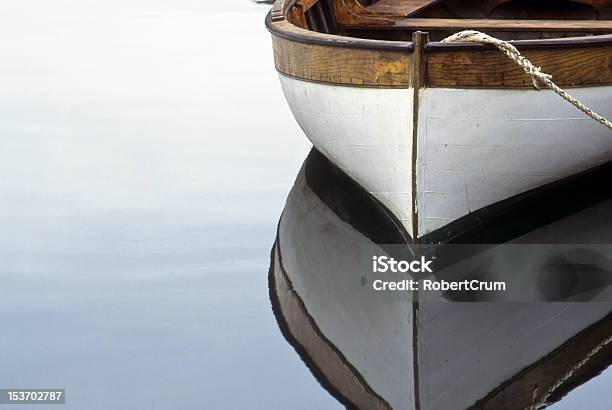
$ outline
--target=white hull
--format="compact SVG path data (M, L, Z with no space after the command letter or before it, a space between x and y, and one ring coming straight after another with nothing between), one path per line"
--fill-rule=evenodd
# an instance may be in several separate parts
M281 74L281 84L294 116L314 146L380 201L398 217L412 236L421 237L479 209L612 160L612 132L583 115L549 90L424 89L420 90L416 145L417 156L413 159L413 90L347 87L301 81ZM605 116L612 116L612 86L572 89L571 93ZM416 164L416 201L413 201L413 160ZM417 227L412 226L413 220L419 221Z
M282 87L295 119L316 148L381 202L412 232L412 184L411 176L413 91L406 89L387 89L365 88L325 85L297 80L280 74Z

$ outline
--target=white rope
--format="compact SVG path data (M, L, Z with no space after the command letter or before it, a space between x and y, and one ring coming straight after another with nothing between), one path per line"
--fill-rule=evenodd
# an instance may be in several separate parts
M477 31L468 30L457 33L441 41L444 42L474 42L494 45L522 68L531 77L534 87L540 91L540 85L544 85L552 90L574 106L599 123L612 130L612 122L601 115L597 113L554 83L551 75L543 73L540 67L536 66L519 52L519 50L511 44L507 42Z

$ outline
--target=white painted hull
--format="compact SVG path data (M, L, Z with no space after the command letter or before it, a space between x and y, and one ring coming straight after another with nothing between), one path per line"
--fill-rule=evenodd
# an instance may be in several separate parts
M280 74L280 79L287 100L295 118L307 136L316 148L381 202L412 232L412 188L411 176L413 91L406 89L385 89L365 88L325 85L297 80Z
M420 94L416 143L416 158L413 158L413 90L347 87L301 81L280 74L281 83L288 102L296 119L314 146L393 212L413 236L421 237L479 209L612 160L612 133L584 115L549 90L421 89ZM572 89L571 93L605 116L612 116L612 86ZM413 159L416 164L416 201L413 202L412 168ZM413 220L418 221L416 227L412 226Z

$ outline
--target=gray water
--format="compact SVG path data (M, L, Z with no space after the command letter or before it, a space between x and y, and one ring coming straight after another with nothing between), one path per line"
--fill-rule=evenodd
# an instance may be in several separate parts
M0 3L0 321L0 388L66 388L68 409L239 409L338 408L336 401L320 387L282 336L271 312L266 285L270 250L285 198L309 147L288 111L273 66L269 36L262 23L268 7L243 0L216 2L208 0L25 0Z
M0 324L0 388L66 388L67 405L34 408L99 409L328 409L340 407L318 384L281 335L270 309L267 290L269 254L286 195L310 147L286 107L273 66L269 36L262 24L268 7L243 0L105 0L23 0L0 3ZM584 398L601 393L602 382L590 384L569 395L568 406L556 408L605 409L584 406Z

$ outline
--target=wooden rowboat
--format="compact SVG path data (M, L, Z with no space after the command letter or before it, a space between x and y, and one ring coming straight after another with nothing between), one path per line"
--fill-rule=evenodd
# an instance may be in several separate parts
M612 114L612 0L542 1L500 0L277 0L265 22L272 35L275 64L287 100L295 118L315 147L356 181L397 217L414 242L447 242L477 226L480 231L501 220L496 217L526 194L535 202L545 201L551 186L557 187L576 175L612 160L612 133L549 90L537 90L524 70L493 46L462 42L450 43L440 41L459 30L480 30L511 44L562 87L607 118Z
M385 244L401 244L404 238L392 220L319 153L313 151L300 171L282 214L272 254L269 281L272 304L281 330L324 387L348 408L369 409L444 410L471 409L490 410L540 409L562 398L565 394L598 374L612 363L612 286L583 303L556 302L512 303L453 303L441 297L438 301L424 302L419 291L401 300L390 300L359 291L363 248L383 254ZM539 243L543 240L571 241L577 237L583 242L612 242L612 222L608 218L603 227L599 214L612 211L612 197L594 206L517 238L519 243Z

